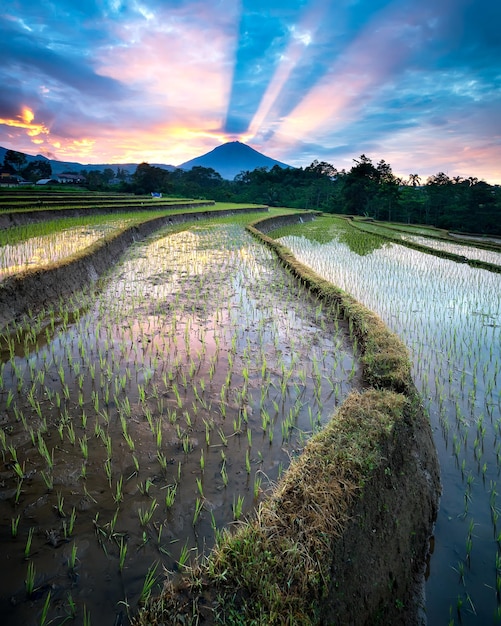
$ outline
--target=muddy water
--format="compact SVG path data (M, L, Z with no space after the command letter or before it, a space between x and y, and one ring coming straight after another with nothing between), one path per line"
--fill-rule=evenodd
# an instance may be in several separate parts
M17 338L3 355L0 400L1 491L0 496L2 568L0 610L3 624L40 624L47 606L47 621L76 617L74 623L84 623L86 615L93 624L127 623L141 596L148 571L155 571L155 591L163 579L163 570L179 571L185 562L211 547L218 531L249 514L308 439L320 427L360 377L345 330L281 268L273 257L238 225L216 224L194 226L178 234L165 233L133 247L123 262L112 271L99 295L87 294L68 311L63 305L58 317ZM33 593L25 591L31 574Z

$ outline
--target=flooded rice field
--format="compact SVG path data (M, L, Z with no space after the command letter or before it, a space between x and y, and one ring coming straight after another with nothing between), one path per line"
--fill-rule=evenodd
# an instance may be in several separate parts
M501 622L501 442L501 275L418 252L371 235L351 232L344 221L325 218L296 230L280 231L280 242L289 247L296 257L374 311L406 342L411 354L414 378L429 414L439 455L443 493L433 541L426 587L426 613L429 624L493 624Z
M466 246L459 243L431 239L428 237L424 237L409 235L403 235L402 239L425 246L436 250L448 252L461 256L466 259L474 259L501 266L501 252L486 249L476 248L473 246Z
M112 217L99 215L86 218L70 218L41 222L33 224L8 228L0 231L0 281L7 277L28 269L41 269L83 250L112 232L139 221L138 215L133 213Z
M182 232L165 231L131 248L121 263L111 270L101 289L47 311L24 331L14 328L4 339L0 375L0 502L2 555L0 610L3 624L126 624L140 602L159 590L165 571L178 572L197 555L209 550L221 529L249 515L314 431L318 430L359 379L356 355L352 354L347 330L283 270L272 254L237 224L223 221L186 226Z

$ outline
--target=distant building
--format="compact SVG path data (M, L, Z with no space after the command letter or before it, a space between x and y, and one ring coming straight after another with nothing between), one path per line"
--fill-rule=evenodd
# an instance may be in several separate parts
M19 182L18 177L13 175L10 167L0 166L0 187L13 187L18 186Z
M69 184L67 183L75 184L79 184L85 181L82 175L71 173L62 173L57 176L57 178L59 182Z
M41 179L36 182L36 185L45 185L60 182L56 179L52 178L44 178L46 179Z

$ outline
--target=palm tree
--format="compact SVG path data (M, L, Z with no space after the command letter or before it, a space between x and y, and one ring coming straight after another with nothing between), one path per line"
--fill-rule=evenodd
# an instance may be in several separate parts
M420 184L421 180L419 175L417 174L410 174L408 184L413 186L414 187L418 186Z

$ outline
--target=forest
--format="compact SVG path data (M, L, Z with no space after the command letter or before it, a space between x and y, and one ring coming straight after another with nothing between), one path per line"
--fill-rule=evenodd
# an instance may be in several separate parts
M425 224L458 231L491 234L500 233L501 189L476 178L450 177L442 171L422 182L418 174L410 174L406 180L395 176L390 165L382 159L375 164L366 155L361 155L349 171L339 171L329 163L316 161L304 168L258 168L252 171L243 171L231 181L225 180L212 168L196 167L189 171L177 170L169 172L145 163L139 165L130 182L122 183L123 189L136 193L146 193L157 191L190 197L205 197L220 201L264 203L270 206L286 206L294 208L315 209L330 213L360 215L380 220Z

